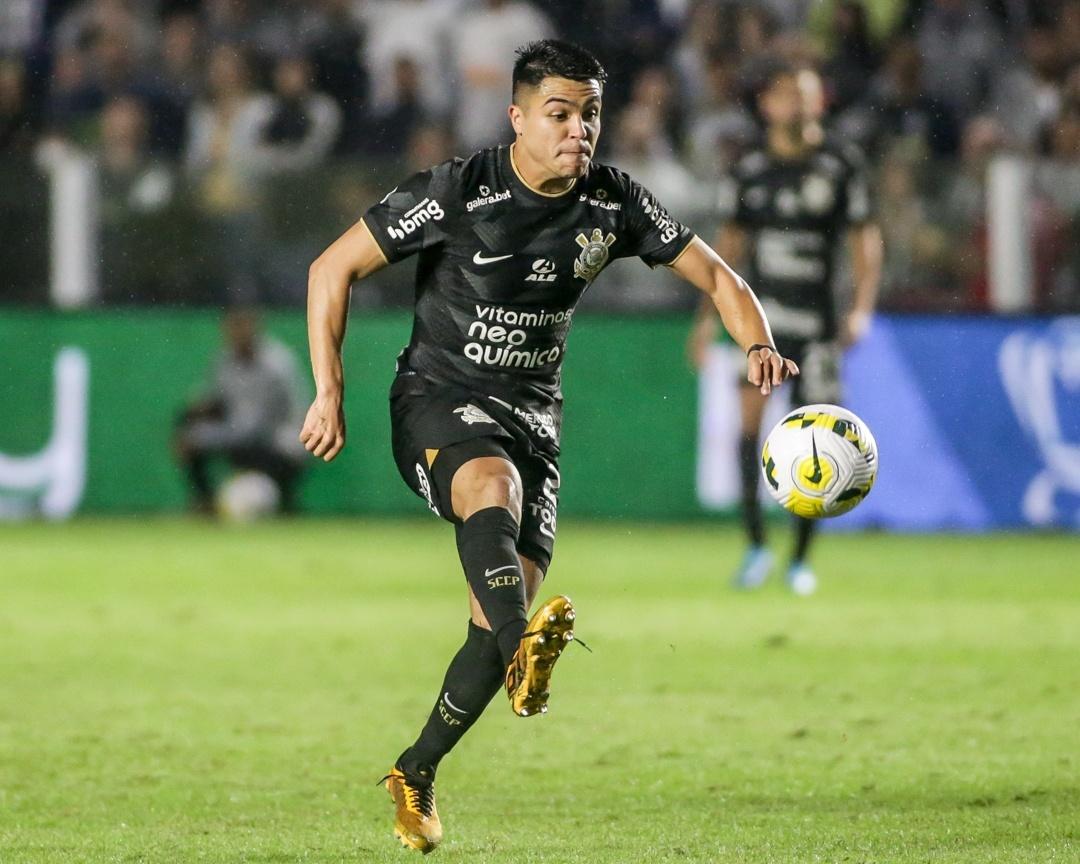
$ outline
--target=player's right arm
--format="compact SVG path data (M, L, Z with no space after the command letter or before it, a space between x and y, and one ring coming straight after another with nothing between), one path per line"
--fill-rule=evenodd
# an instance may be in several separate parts
M881 230L874 217L872 195L864 157L854 146L847 146L843 152L851 170L844 192L846 203L844 216L849 226L848 237L854 288L851 308L841 324L841 342L846 348L860 340L868 329L876 304L881 282L884 252Z
M307 317L310 356L317 394L307 413L299 438L308 451L327 462L335 458L344 445L346 432L343 408L344 384L341 350L346 328L351 283L375 272L387 264L386 257L362 218L326 249L309 267Z
M720 321L712 298L703 294L696 312L687 341L687 356L692 366L699 370L703 367L709 347L715 339ZM733 221L724 224L718 232L716 242L716 248L720 257L734 268L739 268L745 256L747 233Z
M323 252L309 268L308 309L308 334L312 366L316 385L316 398L308 412L300 437L307 450L317 457L330 462L345 445L345 426L343 407L344 385L341 352L348 310L350 284L375 272L388 263L394 263L444 241L459 208L461 160L452 160L416 174L392 190L366 212L364 217Z

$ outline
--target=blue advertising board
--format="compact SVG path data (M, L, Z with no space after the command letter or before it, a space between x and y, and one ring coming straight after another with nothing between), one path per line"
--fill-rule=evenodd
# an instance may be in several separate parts
M834 522L836 528L880 527L898 530L984 530L997 528L1080 527L1080 318L1034 319L1030 318L889 316L878 318L869 336L848 354L845 364L846 404L869 424L880 447L880 471L874 491L857 509Z

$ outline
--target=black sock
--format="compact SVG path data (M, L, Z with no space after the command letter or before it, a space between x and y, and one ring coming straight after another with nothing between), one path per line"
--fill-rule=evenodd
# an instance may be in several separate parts
M436 703L417 741L401 755L397 763L398 768L410 776L433 777L439 762L457 743L478 718L503 683L505 668L493 634L470 621L466 640L449 665Z
M810 543L816 529L816 525L815 520L800 517L796 517L795 521L796 525L796 538L792 562L797 564L802 562L806 556Z
M490 507L476 512L461 524L457 532L458 552L469 584L495 635L505 668L513 657L527 622L524 578L516 547L520 527L510 512L503 507Z
M741 481L741 492L742 512L746 531L752 545L757 546L764 546L765 538L764 527L758 493L760 471L757 435L744 435L740 438L738 450Z

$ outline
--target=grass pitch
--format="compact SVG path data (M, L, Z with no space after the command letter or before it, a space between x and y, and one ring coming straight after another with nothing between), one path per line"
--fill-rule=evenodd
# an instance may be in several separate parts
M774 584L753 595L733 594L725 582L742 549L738 532L718 527L590 526L565 524L545 592L568 592L579 610L578 631L596 653L570 649L560 663L547 717L515 719L501 695L440 770L439 804L447 839L434 860L453 862L1049 862L1080 861L1080 587L1075 536L934 537L829 536L815 550L823 590L811 599L794 599ZM316 862L409 860L391 837L389 798L375 782L419 729L435 697L447 661L464 636L466 615L450 530L435 522L295 522L231 530L189 522L118 520L0 528L0 862Z

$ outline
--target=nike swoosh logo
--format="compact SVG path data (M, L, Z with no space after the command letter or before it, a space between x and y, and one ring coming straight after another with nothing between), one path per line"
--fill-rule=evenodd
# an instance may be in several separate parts
M519 565L513 564L494 569L485 570L485 578L489 578L494 574L504 570L513 569Z
M814 471L812 475L807 477L808 482L815 484L821 482L823 476L816 444L816 439L812 432L812 448Z
M448 692L444 692L443 700L450 708L459 713L464 714L468 714L468 712L453 705L452 701L451 703Z
M482 265L493 263L513 257L512 253L507 255L491 257L484 257L479 250L473 255L473 264Z

